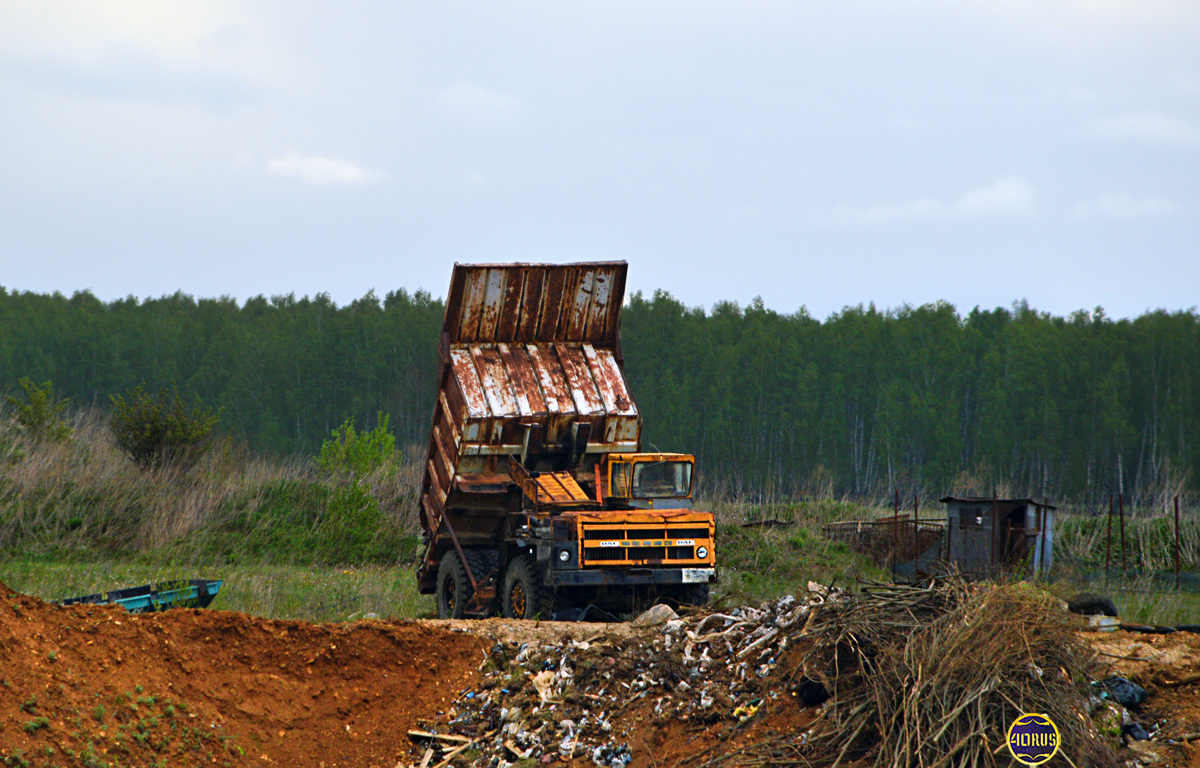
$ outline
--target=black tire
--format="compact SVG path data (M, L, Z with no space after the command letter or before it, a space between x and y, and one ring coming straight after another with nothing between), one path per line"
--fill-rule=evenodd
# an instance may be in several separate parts
M1110 598L1090 593L1080 593L1068 599L1068 610L1072 613L1084 615L1101 615L1113 617L1117 617L1118 613L1114 603Z
M549 620L552 616L554 599L552 590L544 585L537 572L536 563L530 555L521 555L510 562L506 571L501 596L503 616L507 618Z
M465 569L456 553L450 552L444 555L438 570L436 595L438 615L439 619L460 618L464 617L464 609L470 597L471 592Z

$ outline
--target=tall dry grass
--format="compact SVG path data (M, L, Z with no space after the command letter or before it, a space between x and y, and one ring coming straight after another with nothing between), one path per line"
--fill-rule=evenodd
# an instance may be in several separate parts
M60 442L37 442L27 439L13 426L7 413L0 412L0 551L36 554L51 552L132 552L162 547L204 531L228 528L267 509L281 486L294 486L328 490L335 482L308 457L277 458L258 455L228 438L217 438L211 449L191 467L166 467L153 472L139 468L116 445L109 429L107 414L97 408L70 413L71 438ZM420 462L410 449L370 474L364 481L379 503L385 522L396 531L417 533L416 501L420 482ZM328 494L311 493L314 505ZM319 517L319 509L308 516Z

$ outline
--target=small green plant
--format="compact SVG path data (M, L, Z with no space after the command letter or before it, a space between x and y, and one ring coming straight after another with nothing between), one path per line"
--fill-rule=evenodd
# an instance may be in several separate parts
M27 713L33 713L37 706L37 696L32 696L20 705L20 709Z
M95 721L99 723L103 723L104 717L106 710L103 704L97 704L92 711L92 716Z
M48 660L52 663L56 662L58 657L58 652L55 650L51 650L47 656Z
M41 716L28 721L24 724L24 729L27 733L32 734L43 728L49 727L49 718Z
M5 766L11 766L15 768L26 768L31 764L26 760L24 758L24 752L21 750L15 750L12 754L5 757L3 762Z
M175 392L164 391L151 395L140 386L129 394L129 399L116 395L111 397L112 409L110 427L117 444L140 468L156 470L169 465L189 467L202 456L209 446L210 434L218 419L217 414L203 407L199 400L190 405Z
M140 694L144 691L144 687L142 685L138 684L139 685L135 685L135 693Z
M62 419L62 415L67 406L67 401L55 397L51 383L48 381L39 386L35 384L28 378L21 378L18 383L22 390L24 398L9 396L7 401L14 409L16 426L30 438L37 441L61 441L70 437L72 430Z
M365 475L382 466L395 454L395 439L389 430L389 417L380 412L377 426L371 431L355 432L353 417L349 418L338 428L333 431L331 438L323 442L318 462L323 469L332 473L350 473L356 481Z

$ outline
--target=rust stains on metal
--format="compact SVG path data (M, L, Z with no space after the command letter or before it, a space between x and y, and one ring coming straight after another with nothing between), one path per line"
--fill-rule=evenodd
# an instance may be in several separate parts
M444 325L450 344L491 343L570 342L615 347L627 266L623 261L562 265L504 264L455 265L448 297Z
M451 368L453 377L463 394L466 406L459 419L518 419L524 417L563 414L571 416L611 416L636 417L638 413L624 378L611 350L596 349L588 345L574 347L562 344L539 346L511 347L502 344L494 346L472 345L451 350Z

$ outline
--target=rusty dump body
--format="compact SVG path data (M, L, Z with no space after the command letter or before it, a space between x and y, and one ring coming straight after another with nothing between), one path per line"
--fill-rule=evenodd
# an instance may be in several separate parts
M623 261L561 265L499 264L455 265L439 347L439 384L419 509L427 544L418 574L420 591L434 593L445 580L443 562L449 553L466 575L469 614L495 610L498 594L513 561L524 554L535 560L540 585L554 591L561 587L700 582L700 575L682 572L683 566L705 569L704 584L713 575L712 515L690 510L690 460L677 458L676 474L689 480L687 490L644 503L605 492L615 457L640 457L640 416L623 374L619 327L627 266ZM680 566L669 574L660 568L667 563ZM588 532L601 529L608 531L601 540ZM673 541L702 541L707 544L675 545ZM605 541L605 548L589 546L588 541ZM653 543L634 547L632 541Z

